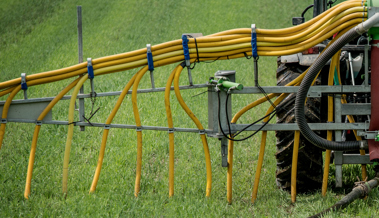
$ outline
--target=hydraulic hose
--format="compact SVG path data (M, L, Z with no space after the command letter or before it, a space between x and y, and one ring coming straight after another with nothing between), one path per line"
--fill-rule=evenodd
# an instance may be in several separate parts
M96 188L99 178L105 153L105 150L108 136L109 132L109 129L104 129L102 139L99 155L98 161L94 176L90 190L90 194L91 193L95 192ZM135 74L130 80L125 87L121 93L117 101L115 106L112 110L105 123L105 125L110 125L118 111L124 99L134 82L136 77L139 74Z
M174 80L174 89L177 99L181 106L196 125L199 130L200 131L204 131L204 129L202 125L198 119L189 108L184 101L181 95L179 88L179 81L180 75L185 65L181 64L177 69ZM212 184L212 177L211 162L209 150L206 135L205 137L205 132L200 132L200 134L204 149L206 166L207 176L206 196L209 197L211 192Z
M313 81L319 72L331 57L347 43L353 39L367 31L370 28L379 20L379 14L375 14L375 15L363 23L345 33L326 49L317 59L310 68L308 72L305 76L301 84L297 96L296 94L295 109L295 116L300 130L303 135L313 144L324 149L334 150L338 151L353 150L358 150L360 147L360 141L354 141L340 142L328 141L320 137L313 132L309 127L306 121L304 111L304 105L307 93Z
M30 154L28 167L27 174L25 189L24 196L26 199L30 199L29 198L31 187L31 183L33 171L35 156L38 139L38 136L40 131L41 125L36 125L35 128L33 136ZM71 83L56 96L47 106L39 116L36 121L42 121L48 113L59 101L59 100L77 84L80 78L78 78Z

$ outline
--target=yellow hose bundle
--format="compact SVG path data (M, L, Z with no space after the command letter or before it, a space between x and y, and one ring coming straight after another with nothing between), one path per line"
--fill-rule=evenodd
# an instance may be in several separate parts
M269 56L288 55L306 50L329 38L337 32L343 33L367 18L367 9L363 7L361 0L351 0L338 4L320 15L300 25L288 28L274 30L264 29L256 29L257 36L258 56ZM106 125L110 125L129 89L133 86L132 99L133 111L137 128L137 165L135 187L135 197L140 192L140 184L142 161L142 141L141 122L137 102L137 92L139 82L148 69L146 56L147 48L95 59L92 62L95 76L118 72L141 67L140 71L134 75L126 85L118 99L116 104L106 121ZM240 28L221 32L195 39L191 38L188 44L191 61L221 60L245 57L247 55L252 55L251 42L251 28ZM75 102L80 88L87 79L87 62L56 70L26 76L27 86L32 86L59 81L67 79L81 77L76 79L55 98L40 115L38 120L42 120L48 111L69 91L74 88L70 102L68 118L69 123L63 167L63 176L62 185L63 193L67 193L68 169L70 152L74 126L74 120ZM212 184L211 160L208 145L203 126L186 104L181 96L179 88L179 78L183 68L180 64L170 75L166 84L165 103L168 126L170 130L174 128L170 105L170 89L173 82L176 97L183 109L193 121L200 131L205 155L207 177L206 196L210 195ZM150 47L154 58L154 68L184 61L182 40L175 40ZM6 120L10 104L14 97L21 89L20 83L22 79L19 78L0 82L0 97L9 94L3 108L2 118ZM41 126L36 125L33 137L28 169L26 186L24 195L27 199L30 194L30 189L35 151L37 144L39 131ZM169 196L174 195L174 132L169 132ZM97 185L103 161L109 129L104 129L98 161L90 192L94 192ZM228 160L229 161L227 179L227 198L230 203L232 198L233 141L229 141ZM252 198L253 203L256 198L266 139L267 131L263 131L260 153ZM236 113L231 122L235 123L244 113L267 100L266 98L261 98L251 103ZM278 105L287 94L276 93L267 95L269 99L281 95L273 104ZM2 145L6 126L3 122L0 127L0 150ZM306 72L305 72L286 86L299 85ZM275 108L271 107L267 112L268 114Z

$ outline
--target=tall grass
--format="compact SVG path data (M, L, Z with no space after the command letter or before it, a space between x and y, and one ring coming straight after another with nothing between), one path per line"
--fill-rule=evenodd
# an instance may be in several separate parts
M8 123L3 146L0 152L0 217L27 216L39 217L62 216L110 216L114 217L147 216L187 217L244 216L262 217L307 216L314 214L331 205L340 198L343 191L331 191L322 199L320 192L299 196L296 204L291 204L289 194L277 189L275 183L275 133L269 133L258 198L256 205L251 205L251 193L260 142L260 134L247 141L236 144L234 153L233 204L228 206L226 199L226 169L221 167L220 141L208 137L212 161L213 185L211 197L205 198L205 165L203 148L198 134L188 133L175 133L175 197L168 198L168 136L167 132L143 131L143 158L141 192L138 198L134 198L134 189L136 154L136 135L135 130L111 129L102 171L96 193L88 194L97 161L102 132L101 128L86 128L85 133L75 129L70 161L68 196L64 198L61 193L62 165L67 126L43 125L39 137L30 200L24 200L23 194L30 148L34 124ZM57 1L40 0L26 1L0 1L0 81L16 78L23 72L30 74L66 67L77 63L76 5L83 5L84 57L95 58L139 49L149 43L156 44L180 38L182 33L200 32L205 35L233 28L248 27L255 22L258 28L281 28L290 26L292 17L299 16L303 9L314 1L254 1L186 0L102 1L98 0L84 1L67 0ZM242 58L238 60L218 61L210 64L200 63L193 71L194 83L203 83L218 70L237 70L237 81L247 86L253 86L253 62ZM163 93L139 94L138 103L143 125L167 126ZM378 191L374 190L367 201L357 201L343 211L329 216L378 216ZM96 92L117 91L122 89L137 69L94 78ZM206 89L184 90L182 94L186 102L203 124L207 127L207 94L191 97ZM276 57L260 57L260 85L275 86ZM28 92L29 98L54 96L71 81L64 81L30 88ZM95 107L102 107L91 121L104 122L114 105L117 97L97 98ZM172 94L171 99L175 127L195 128ZM130 96L127 96L113 123L134 124ZM163 87L175 64L154 70L156 86ZM261 95L233 96L233 109L234 113ZM58 120L67 120L68 101L62 101L53 110L53 119ZM268 105L266 104L242 116L241 123L252 122L263 115ZM344 168L349 173L346 182L352 182L359 173L358 169ZM150 79L146 75L141 82L140 88L150 88ZM187 84L187 77L181 76L181 85ZM91 106L90 100L86 100L87 115ZM86 82L85 91L89 90Z

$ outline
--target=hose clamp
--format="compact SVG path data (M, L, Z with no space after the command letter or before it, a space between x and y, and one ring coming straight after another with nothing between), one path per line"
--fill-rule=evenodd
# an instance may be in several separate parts
M92 58L87 58L87 69L88 77L89 79L93 79L94 77L93 67L92 62Z
M366 140L361 140L360 143L360 147L359 145L360 150L366 150L368 147L368 141Z
M199 134L201 135L205 135L205 130L203 129L201 130L199 130Z
M6 124L7 123L7 119L2 118L1 121L2 124Z
M136 131L138 132L142 132L142 127L136 127Z
M108 129L109 130L110 129L110 125L106 125L105 124L104 129Z
M168 131L169 135L171 133L174 133L175 129L173 128L169 128Z
M28 86L27 88L26 77L26 73L21 73L21 89L23 90L27 90Z
M37 119L36 124L37 126L41 126L42 125L42 121L38 120Z

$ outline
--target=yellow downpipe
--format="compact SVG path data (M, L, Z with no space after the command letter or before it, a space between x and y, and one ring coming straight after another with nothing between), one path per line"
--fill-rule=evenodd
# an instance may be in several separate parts
M35 156L38 139L39 131L40 131L41 125L36 125L35 128L33 136L30 154L28 167L27 174L24 196L26 199L30 199L29 198L31 187L31 183L33 171ZM38 121L42 121L48 113L64 95L69 91L76 85L80 78L78 78L71 83L56 96L47 106L39 116L37 119Z
M295 203L296 201L297 189L296 190L297 180L297 173L298 157L299 145L300 135L300 131L298 130L296 130L294 136L294 140L293 155L292 160L291 179L291 199L292 203Z
M324 168L323 178L322 189L322 196L325 196L327 191L327 187L329 172L331 150L326 150ZM330 66L328 81L328 86L332 86L334 82L334 76L336 67L339 62L340 55L340 51L333 56ZM333 110L334 112L333 96L328 96L328 119L327 117L328 122L333 122ZM329 130L327 132L327 140L331 141L332 137L333 131Z
M101 171L103 160L104 158L106 145L109 132L109 129L104 129L102 139L99 155L98 161L94 176L90 190L90 194L91 193L95 192L99 178ZM105 123L105 125L110 125L118 111L124 99L134 82L137 75L136 73L130 80L124 88L119 97L115 105L107 119Z
M144 66L137 74L137 76L133 85L132 98L133 111L137 128L141 128L141 122L138 109L137 100L137 92L139 83L143 76L147 71L148 70L148 66ZM139 197L138 196L140 189L141 172L142 164L142 131L137 130L137 157L136 170L135 191L135 197Z
M181 95L179 88L179 78L183 68L181 65L179 65L176 72L174 80L174 89L177 99L181 106L188 115L193 121L196 125L199 130L204 130L203 126L197 118L189 108L184 101ZM205 156L206 167L207 175L207 179L206 196L209 197L211 192L212 182L212 177L211 162L209 150L207 140L205 134L200 134L203 145Z
M3 107L2 115L2 119L7 119L8 111L11 103L16 94L21 90L21 84L14 89L8 97ZM6 123L1 123L0 130L0 149L1 149L5 133Z
M79 91L83 84L88 78L88 74L87 74L83 76L82 76L76 85L73 91L70 101L69 109L68 122L69 123L68 127L68 131L65 149L63 165L62 182L62 190L63 194L67 194L68 173L69 161L71 146L73 134L74 126L74 122L75 102Z
M267 131L262 131L262 135L261 144L259 152L257 167L255 177L252 194L252 203L254 203L257 197L257 195L259 184L261 171L263 163L265 148L266 143ZM288 93L284 94L285 93L281 94L273 103L276 107L284 98L288 96ZM270 114L274 109L275 108L271 105L269 109L267 110L266 115ZM268 116L262 121L267 123L270 117Z
M174 194L174 154L175 156L174 149L174 132L169 132L169 197L172 197ZM168 124L168 128L172 129L173 128L174 128L171 109L170 104L170 94L171 86L173 82L178 66L172 71L172 72L169 77L166 84L165 91L165 106Z

